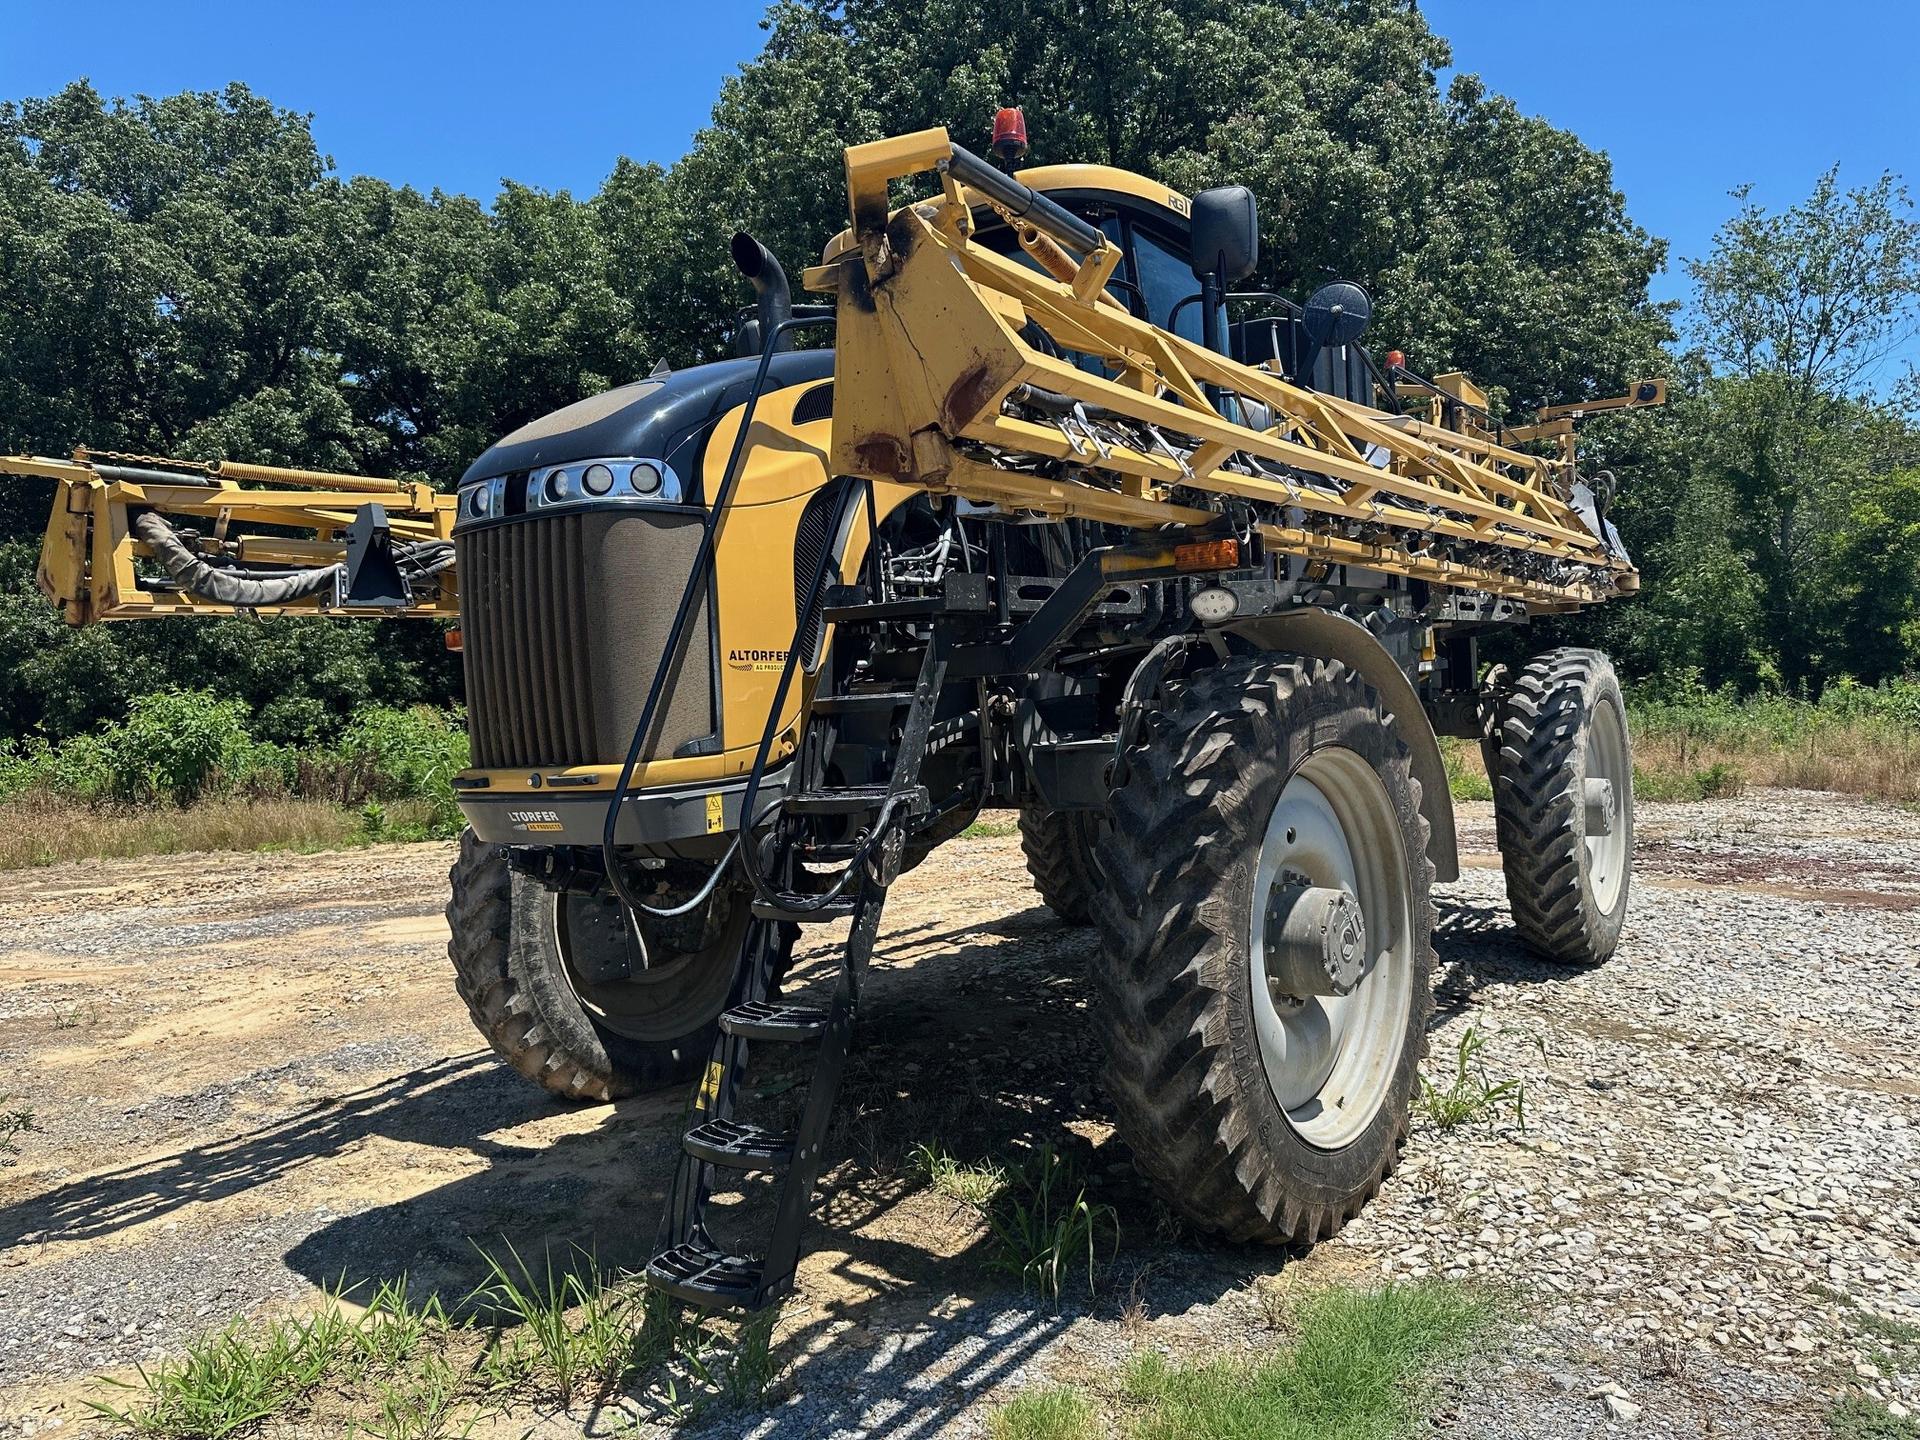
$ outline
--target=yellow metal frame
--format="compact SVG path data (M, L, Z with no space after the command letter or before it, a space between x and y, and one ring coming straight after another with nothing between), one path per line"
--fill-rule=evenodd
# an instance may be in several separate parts
M1552 458L1526 453L1470 427L1452 429L1299 388L1271 369L1247 367L1133 316L1102 290L1119 256L1104 244L1077 262L1015 220L1025 245L1052 274L1041 274L972 241L971 210L980 200L943 173L952 148L945 130L934 129L849 148L846 156L853 243L806 277L810 286L839 296L832 470L1057 516L1077 516L1137 527L1214 524L1225 497L1266 503L1259 532L1273 549L1561 607L1595 603L1638 586L1633 566L1594 531L1573 502L1572 450ZM1089 445L1057 428L1003 414L1006 397L1029 383L1178 438L1182 455L1123 444ZM1102 358L1115 378L1096 375L1026 344L1019 331L1034 321L1061 347ZM892 181L940 170L942 194L896 212L886 206ZM1262 430L1239 423L1209 400L1209 386L1263 403L1274 421ZM1470 566L1391 542L1435 535L1487 547ZM1565 584L1539 579L1521 559L1542 556L1576 567ZM1038 457L1058 463L1050 476L1003 462L1008 457ZM1285 468L1288 479L1252 473L1245 456Z
M80 450L69 460L32 456L0 456L0 475L53 480L56 488L36 575L38 586L71 625L162 616L235 614L242 608L175 591L149 588L136 562L152 558L149 548L130 533L130 517L139 508L212 521L212 547L226 541L229 525L255 525L309 531L309 537L274 534L236 536L224 553L245 563L307 568L338 564L346 558L345 531L369 503L382 504L395 539L410 541L450 539L457 499L424 484L232 462L196 462ZM432 597L397 611L338 608L311 597L280 605L247 607L245 613L319 615L393 614L454 619L458 612L457 582L451 568L440 575ZM107 478L95 463L181 473L181 483ZM217 553L204 539L203 553Z

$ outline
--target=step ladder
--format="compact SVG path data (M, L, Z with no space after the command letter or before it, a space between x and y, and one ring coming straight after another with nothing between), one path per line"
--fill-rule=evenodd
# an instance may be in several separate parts
M868 674L812 699L792 781L764 842L743 844L755 890L749 927L709 1061L696 1089L647 1278L661 1292L700 1307L758 1311L790 1291L887 890L899 873L906 840L931 812L920 774L953 643L942 617L955 608L975 610L971 595L872 600L862 586L827 587L820 619L848 632L925 627L925 638L901 643L889 657L910 656L914 644L922 647L909 689L897 678ZM817 924L847 918L852 922L825 1005L797 1003L772 995L779 925ZM756 1064L800 1062L809 1049L812 1062L797 1120L789 1129L739 1119ZM835 743L846 716L894 717L886 780L838 785L831 780ZM824 882L802 868L831 858L841 864ZM792 649L797 654L812 625L804 615ZM716 1237L722 1228L751 1233Z

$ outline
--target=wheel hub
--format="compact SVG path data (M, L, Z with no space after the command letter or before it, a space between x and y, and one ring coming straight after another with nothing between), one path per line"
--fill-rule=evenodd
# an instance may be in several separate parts
M1268 987L1276 1008L1298 1009L1312 996L1346 996L1356 989L1370 968L1364 917L1358 899L1345 887L1313 886L1303 876L1289 875L1271 892L1264 930L1264 958Z
M1591 778L1584 781L1585 832L1588 837L1602 837L1611 835L1614 829L1616 804L1614 789L1611 779Z

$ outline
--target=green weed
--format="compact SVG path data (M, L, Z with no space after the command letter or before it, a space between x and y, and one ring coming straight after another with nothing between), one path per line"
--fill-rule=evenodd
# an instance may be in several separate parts
M991 1161L968 1163L958 1161L936 1142L917 1144L911 1154L910 1163L914 1172L926 1180L937 1194L984 1213L1007 1184L1005 1168Z
M12 1106L13 1096L0 1094L0 1156L12 1156L20 1154L16 1137L36 1130L35 1113L32 1107Z
M1223 1360L1176 1366L1155 1352L1138 1355L1123 1376L1124 1394L1141 1413L1133 1434L1140 1440L1335 1440L1384 1440L1414 1433L1419 1426L1418 1385L1435 1367L1464 1358L1496 1318L1492 1305L1467 1290L1440 1281L1365 1290L1329 1290L1305 1300L1296 1311L1297 1337L1291 1345L1263 1360Z
M1119 1236L1118 1216L1111 1206L1088 1201L1084 1185L1067 1162L1047 1146L1003 1188L988 1217L994 1243L993 1267L1017 1275L1022 1283L1057 1301L1067 1277L1085 1259L1089 1291L1094 1289L1102 1238L1110 1239L1109 1259L1117 1252Z
M138 1382L105 1380L111 1387L139 1396L123 1407L95 1398L85 1403L100 1416L135 1434L173 1440L218 1440L304 1403L351 1343L352 1323L331 1293L322 1308L309 1317L274 1319L254 1326L240 1320L191 1342L181 1357L160 1362L151 1372L137 1366Z
M1526 1129L1524 1084L1516 1077L1495 1083L1489 1081L1479 1057L1487 1038L1471 1025L1463 1032L1456 1049L1453 1078L1443 1089L1423 1075L1419 1078L1420 1090L1415 1102L1419 1115L1444 1132L1480 1118L1491 1128L1505 1111L1510 1110L1522 1130Z
M462 1381L447 1360L437 1353L423 1356L400 1380L379 1383L376 1393L379 1409L378 1419L359 1421L357 1428L378 1440L436 1440L445 1434L461 1394ZM481 1417L475 1413L457 1434L468 1435Z
M1828 1413L1828 1428L1834 1440L1920 1440L1920 1418L1895 1416L1883 1404L1860 1395L1848 1395L1837 1401Z
M602 1391L630 1371L641 1351L640 1326L631 1295L609 1288L593 1257L576 1250L575 1266L556 1273L550 1251L543 1256L543 1272L537 1276L511 1245L507 1247L511 1265L482 1250L490 1278L475 1293L471 1301L518 1323L514 1329L501 1335L482 1361L482 1371L498 1389L512 1389L543 1380L568 1404L589 1386Z

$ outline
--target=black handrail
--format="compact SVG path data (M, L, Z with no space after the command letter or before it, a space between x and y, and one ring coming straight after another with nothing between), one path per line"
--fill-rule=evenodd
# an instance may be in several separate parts
M832 316L794 316L779 323L763 339L763 347L752 388L719 486L702 521L702 538L642 710L634 728L619 778L608 804L602 839L602 864L617 896L637 913L668 920L688 913L710 897L738 848L752 817L742 811L741 826L728 850L693 897L679 906L663 909L647 906L630 887L617 855L618 818L670 674L675 669L697 599L711 577L715 560L718 525L735 490L750 429L779 340L791 330L834 323Z

